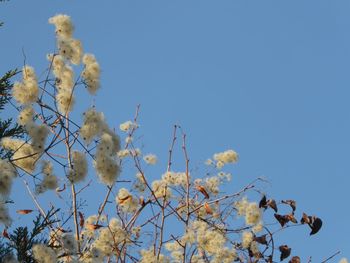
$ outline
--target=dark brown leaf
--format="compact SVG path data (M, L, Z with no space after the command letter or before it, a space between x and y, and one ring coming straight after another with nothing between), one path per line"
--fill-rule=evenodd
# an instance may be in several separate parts
M255 241L258 243L262 244L267 245L268 243L266 239L266 234L258 237L255 237L254 240Z
M316 217L312 217L313 219L312 223L308 225L311 227L312 231L311 230L310 235L314 235L315 234L321 229L322 225L322 220L320 218Z
M290 259L289 263L300 263L300 257L298 256L293 256L291 260Z
M290 206L292 208L293 212L296 210L296 202L293 200L282 200L281 202L284 204L286 204Z
M309 224L310 222L310 220L307 214L305 213L303 213L301 220L300 219L301 224Z
M3 236L4 237L8 239L10 239L9 235L6 228L5 227L2 234Z
M292 213L287 215L286 214L286 218L290 221L296 224L298 223L298 222L294 216L294 214Z
M84 216L80 211L78 212L79 216L79 224L82 229L83 227L85 222L84 217Z
M267 206L267 200L265 194L260 201L259 204L259 208L266 208Z
M279 247L279 249L281 253L280 257L280 261L282 261L290 256L291 252L291 247L290 249L287 245L283 245Z
M285 224L289 222L289 219L284 215L280 215L275 213L274 215L275 217L282 227L284 227Z
M274 199L270 199L267 201L267 205L271 208L277 213L278 211L277 205Z

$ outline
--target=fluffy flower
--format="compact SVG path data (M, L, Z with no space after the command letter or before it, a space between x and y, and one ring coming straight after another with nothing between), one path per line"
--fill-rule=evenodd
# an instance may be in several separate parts
M121 129L119 130L126 132L138 126L134 123L130 121L126 121L126 122L120 124L119 128Z
M153 154L147 154L149 155L145 155L144 158L143 158L146 163L151 165L155 165L157 161L157 156Z
M87 175L88 167L88 165L85 154L81 152L77 151L73 151L72 154L72 168L69 173L68 178L72 183L75 183L83 181Z
M25 105L27 105L36 101L38 97L39 88L38 87L37 78L35 72L33 68L29 66L24 66L22 70L22 73L23 77L22 82L15 82L13 86L13 96L18 103Z
M253 202L251 203L249 203L249 204L246 208L245 220L247 225L254 225L259 223L261 219L261 212L259 207L257 203Z
M130 155L130 151L128 149L125 149L118 151L117 156L118 154L118 157L122 159L125 158Z
M264 223L260 222L252 227L252 231L255 233L258 233L262 231L263 229L263 224Z
M100 86L100 67L94 55L90 54L85 54L83 57L83 63L85 67L82 73L82 76L87 86L88 92L92 95L94 95L99 88Z
M170 263L170 259L166 256L162 254L159 255L159 259L157 261L157 256L154 255L156 255L153 248L152 247L147 250L143 249L142 249L140 253L141 254L141 258L139 262L142 263Z
M56 100L58 108L61 113L65 115L67 113L71 112L73 108L75 101L72 91L68 90L63 90L59 92L58 92L56 96Z
M1 145L6 149L14 151L14 153L12 157L14 165L24 170L29 173L32 173L35 169L35 165L39 156L39 155L30 144L29 144L24 141L17 139L13 139L6 137L1 140Z
M23 126L29 123L32 123L33 121L34 110L33 109L31 106L26 106L28 107L23 108L21 112L19 114L17 120L18 124L23 125Z
M11 190L12 184L13 179L17 176L17 172L16 171L11 163L5 160L0 159L0 194L4 196L8 195L9 194Z
M121 188L118 193L118 196L116 197L116 201L124 212L132 213L136 211L139 205L138 199L131 194L130 194L128 190L124 188Z
M49 131L48 127L44 124L38 125L33 122L32 123L28 123L25 127L28 133L31 138L31 144L34 150L39 153L43 152L44 150L46 139L49 133Z
M112 255L112 254L115 249L115 245L117 245L120 243L127 241L129 239L129 235L125 231L121 225L120 221L116 218L112 218L109 223L108 228L101 228L99 231L98 236L95 242L94 243L94 247L97 248L102 256L108 256Z
M37 244L33 246L33 255L35 260L39 263L50 263L55 262L57 261L57 257L55 253L51 248L46 246L42 244Z
M134 188L135 189L140 192L144 192L146 188L146 183L141 173L137 173L136 176L136 180L133 186Z
M76 252L77 250L77 243L73 235L68 233L64 233L61 238L63 247L66 250L71 254Z
M41 171L44 175L42 182L38 185L36 187L36 193L39 194L40 194L46 191L47 190L52 190L56 189L58 185L58 181L56 176L53 173L53 168L52 163L48 161L44 161L42 167Z
M253 237L254 237L252 232L246 231L245 230L242 234L242 247L245 248L249 248L252 241L253 241Z
M168 185L181 186L185 187L187 183L187 177L185 172L174 172L170 171L165 173L162 175L162 180L166 182Z
M144 156L143 159L147 164L151 164L152 165L156 164L157 160L157 156L156 156L153 154L148 154Z
M170 198L172 194L171 190L166 182L167 181L161 180L156 180L152 182L152 190L157 198L163 198L168 199Z
M67 15L62 14L58 14L48 19L50 24L54 24L56 28L56 33L58 37L67 38L71 38L73 33L74 28L70 17Z
M12 224L12 220L9 214L9 211L6 205L2 202L0 204L0 222L4 224L4 225L8 227Z
M63 56L64 58L68 60L73 64L77 65L80 64L83 53L83 49L80 40L75 39L71 38L59 38L58 40L58 44L59 54Z
M99 112L96 111L95 108L90 108L82 115L84 115L84 119L83 124L80 130L80 134L86 143L86 144L90 144L93 138L101 134L101 133L103 129L106 125L103 113Z
M222 168L225 164L232 163L236 163L238 160L238 155L235 151L231 150L228 150L226 151L214 154L213 158L216 162L217 160L217 165L216 163L217 168Z
M94 162L94 166L101 181L102 182L108 185L112 185L120 173L120 167L117 161L116 155L117 153L116 149L115 144L111 135L107 133L105 133L101 136L101 140L97 148L96 155L96 159Z

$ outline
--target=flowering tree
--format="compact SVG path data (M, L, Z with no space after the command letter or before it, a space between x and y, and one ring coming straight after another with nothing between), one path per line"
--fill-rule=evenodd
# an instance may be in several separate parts
M47 55L48 63L45 79L39 80L33 67L25 65L21 71L22 79L14 83L12 94L18 105L18 124L24 127L27 136L26 140L5 136L1 141L1 146L9 155L0 161L0 192L2 199L0 206L0 221L3 225L3 238L0 248L1 262L222 262L272 262L285 260L294 263L301 262L297 252L278 239L279 232L292 226L308 227L311 235L316 234L322 226L322 220L316 216L298 212L296 202L292 200L276 200L259 190L259 185L265 182L260 177L232 193L224 193L220 190L221 184L227 184L231 178L229 167L238 161L237 153L230 149L215 154L205 163L207 172L204 176L195 177L191 172L185 133L179 125L174 126L168 154L168 162L163 175L156 180L151 180L143 168L147 165L156 165L157 157L152 154L143 155L133 139L138 131L139 105L132 121L123 122L119 128L121 135L108 125L103 113L92 107L83 112L83 121L75 120L72 116L76 100L75 91L85 89L92 97L100 87L100 67L94 55L83 52L82 43L73 37L73 25L69 16L60 14L50 18L49 22L56 27L57 51ZM21 179L38 212L33 228L25 227L14 228L9 212L12 181ZM98 184L104 184L106 192L98 207L89 207L79 199L88 190ZM173 171L173 150L179 143L182 151L184 167L180 172ZM62 207L57 207L41 199L50 192L56 193L50 197L64 200ZM261 197L255 202L248 199L249 191L257 191ZM17 214L24 216L35 211L31 209L17 209ZM133 178L126 177L125 168L135 169ZM270 221L274 220L276 224L263 224L268 217ZM93 208L95 213L87 215ZM84 67L79 71L81 62ZM113 208L107 207L112 202Z

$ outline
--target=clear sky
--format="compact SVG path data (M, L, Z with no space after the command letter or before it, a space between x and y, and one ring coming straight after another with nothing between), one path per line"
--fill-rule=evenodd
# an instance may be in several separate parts
M350 139L350 2L345 0L245 1L232 0L212 1L203 0L181 1L44 1L11 1L0 4L0 19L6 23L0 30L1 48L0 72L23 65L22 48L26 55L26 62L40 71L48 66L44 56L55 47L53 26L48 24L48 18L58 13L65 13L71 16L76 28L75 37L81 39L85 50L95 54L102 68L102 87L95 99L97 108L104 112L109 122L116 127L122 122L132 118L136 105L141 104L141 138L145 152L152 152L158 155L164 171L173 124L181 124L187 133L192 169L214 153L232 148L240 154L240 161L233 169L233 182L226 190L237 189L258 176L263 176L271 182L264 190L277 199L295 199L298 203L298 210L317 215L324 220L324 226L318 235L310 237L305 229L300 228L295 235L289 231L284 238L304 260L311 255L316 263L340 249L344 256L350 257L349 155Z

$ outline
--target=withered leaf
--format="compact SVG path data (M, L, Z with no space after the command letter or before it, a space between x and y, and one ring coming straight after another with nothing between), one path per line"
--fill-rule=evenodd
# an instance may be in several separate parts
M259 204L259 208L266 208L267 206L267 200L265 194L260 201Z
M56 188L56 192L63 192L66 188L66 183L65 185L64 183L63 188L60 189L59 187Z
M203 186L199 185L198 186L197 184L196 189L202 193L206 199L209 199L209 195Z
M314 235L315 234L321 229L322 225L322 221L321 219L317 217L313 217L313 222L310 224L308 225L311 227L312 231L311 230L310 235Z
M276 202L274 199L269 199L268 201L265 195L264 195L260 201L259 204L259 208L262 208L267 209L269 207L271 208L277 213L278 210Z
M279 248L279 249L281 253L280 257L280 261L282 261L290 256L291 252L291 248L290 248L286 245L281 245Z
M130 195L125 196L127 197L119 198L118 196L118 203L122 205L123 204L127 202L131 197L132 199L132 196Z
M294 216L294 214L292 213L287 215L286 214L286 218L290 221L296 224L297 222L298 224L298 222Z
M293 256L291 260L290 259L289 263L300 263L300 257L298 256Z
M103 225L97 224L86 224L86 226L85 227L89 230L96 230L102 227L105 227Z
M277 205L275 200L274 199L270 199L267 201L267 205L271 208L277 213L278 211Z
M282 200L281 202L284 204L286 204L290 206L292 208L293 212L296 210L296 202L293 200Z
M204 206L206 213L212 215L213 213L213 212L209 204L206 202L204 205Z
M2 234L3 236L4 237L8 239L10 239L9 235L6 228L5 227Z
M309 224L311 221L310 217L305 213L303 213L302 217L301 221L300 219L301 224Z
M268 243L266 239L266 234L258 237L254 237L254 241L256 241L258 243L262 244L267 245Z
M139 199L139 204L142 206L146 205L145 204L144 197L141 196Z
M79 224L82 229L83 227L85 222L84 217L84 216L80 211L78 212L79 216Z
M276 213L274 215L275 217L282 227L284 227L285 224L289 222L289 219L284 215L280 215Z
M24 215L28 214L34 211L30 209L20 209L22 210L17 210L16 213Z

